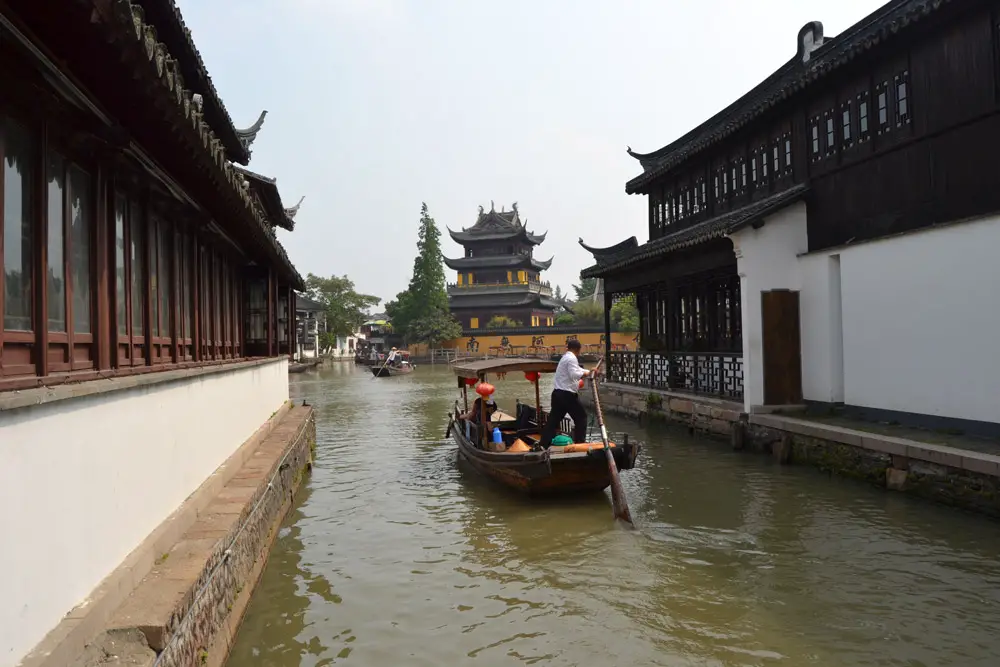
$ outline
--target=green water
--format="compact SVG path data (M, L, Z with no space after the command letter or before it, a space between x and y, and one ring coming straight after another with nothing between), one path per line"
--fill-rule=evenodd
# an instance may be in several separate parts
M342 365L292 377L292 394L317 408L318 459L279 535L231 655L230 667L529 665L805 666L995 667L1000 661L1000 523L797 467L779 467L763 457L730 452L725 444L664 427L648 429L612 418L612 429L627 429L646 444L636 469L622 475L638 531L625 531L611 522L610 501L603 497L553 503L514 498L457 465L453 443L443 439L447 411L457 396L454 379L443 368L420 367L409 377L373 380L368 369ZM499 406L513 410L513 396L532 400L529 383L513 376L497 382Z

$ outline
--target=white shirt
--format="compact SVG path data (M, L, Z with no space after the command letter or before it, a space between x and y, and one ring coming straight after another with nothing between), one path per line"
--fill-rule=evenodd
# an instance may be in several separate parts
M579 380L586 375L587 371L581 367L575 354L569 351L567 351L560 360L554 378L553 389L577 393L579 386Z

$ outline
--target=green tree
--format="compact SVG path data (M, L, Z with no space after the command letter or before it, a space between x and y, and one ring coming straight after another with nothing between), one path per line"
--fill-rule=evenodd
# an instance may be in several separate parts
M407 291L398 294L395 300L386 304L387 315L391 318L394 329L403 334L407 341L435 343L461 335L461 325L450 315L440 241L440 233L426 203L422 203L417 246L417 255L414 261L413 273Z
M579 285L573 285L573 287L577 301L579 301L593 296L597 286L597 278L584 278Z
M429 313L410 322L408 333L408 339L418 342L424 342L433 346L443 341L457 338L462 335L462 325L446 310L435 309Z
M612 328L616 331L627 332L637 332L639 329L639 313L634 296L630 296L622 298L615 302L611 309Z
M338 336L347 336L357 331L368 316L368 309L377 305L382 300L377 297L356 292L353 282L346 276L339 277L335 275L327 278L310 274L306 278L307 295L315 301L324 305L326 314L327 334L320 342L327 348Z
M575 324L576 320L575 316L571 313L567 312L563 312L556 317L554 323L559 326L571 326Z
M561 302L564 298L564 294L563 294L560 286L556 285L554 292L554 299Z
M603 305L588 299L587 300L577 301L573 307L573 314L575 318L575 324L583 326L602 326L604 322L604 310Z

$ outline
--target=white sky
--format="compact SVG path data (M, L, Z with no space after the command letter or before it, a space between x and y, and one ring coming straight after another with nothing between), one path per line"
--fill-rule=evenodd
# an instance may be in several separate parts
M462 255L444 229L473 225L479 205L509 206L515 200L531 231L550 234L535 256L556 259L544 276L567 291L591 257L576 244L580 236L590 245L606 246L632 235L646 241L645 197L624 195L624 183L642 171L624 147L647 153L670 142L734 101L795 54L797 30L809 20L822 20L827 36L836 35L884 3L877 0L644 0L503 0L177 0L215 84L237 126L249 126L264 107L270 112L253 149L252 169L276 178L287 207L306 195L293 233L280 236L301 274L348 275L360 290L388 300L406 287L411 273L421 201L427 202L442 231L445 256Z

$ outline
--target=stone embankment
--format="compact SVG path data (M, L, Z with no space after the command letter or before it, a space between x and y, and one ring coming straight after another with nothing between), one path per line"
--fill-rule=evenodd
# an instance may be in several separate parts
M315 442L315 421L312 407L287 405L276 413L268 430L258 440L243 447L237 461L228 463L212 477L224 477L224 484L206 482L159 530L174 537L165 546L163 539L147 541L82 605L23 663L23 667L95 667L99 665L128 665L132 667L165 667L220 666L225 661L281 522L293 502L295 492L311 464Z
M894 491L901 491L942 503L1000 518L1000 444L960 437L938 438L934 433L903 429L894 430L865 422L840 419L835 424L801 410L786 414L763 411L747 415L741 403L669 391L661 391L604 383L601 392L601 402L606 411L636 419L665 420L685 425L691 430L729 438L734 449L760 452L772 456L782 464L806 464L836 474L863 480ZM580 395L589 406L593 402L588 391Z

